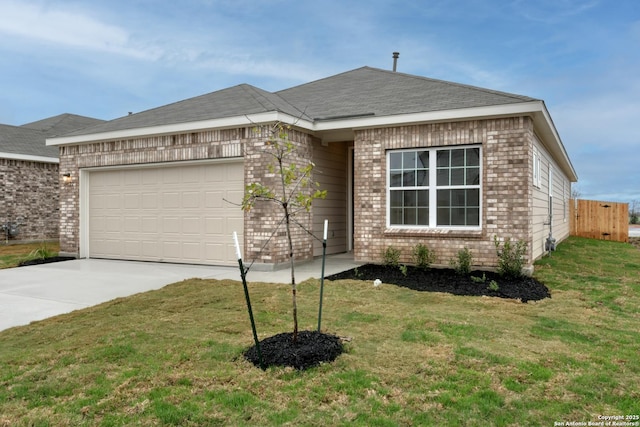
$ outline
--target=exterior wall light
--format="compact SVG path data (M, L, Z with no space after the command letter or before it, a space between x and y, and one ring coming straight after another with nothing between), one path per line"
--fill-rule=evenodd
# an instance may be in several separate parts
M67 172L62 175L63 176L63 180L66 184L67 183L71 181L71 174Z

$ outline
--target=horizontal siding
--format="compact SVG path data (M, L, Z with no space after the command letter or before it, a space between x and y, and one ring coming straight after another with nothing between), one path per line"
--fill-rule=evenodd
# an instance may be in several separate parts
M545 254L545 243L550 231L549 218L549 168L553 167L553 182L552 186L553 202L553 215L552 234L558 243L568 237L570 224L569 219L569 206L570 182L536 137L534 143L539 153L541 163L540 167L541 183L539 188L532 185L533 205L532 225L533 239L533 258L537 259Z
M313 204L313 234L321 240L314 240L314 256L322 255L322 240L324 229L324 220L328 219L329 223L327 245L327 254L347 252L347 143L331 143L327 147L317 142L314 146L313 158L315 163L314 180L320 184L320 189L328 191L325 199L315 200Z

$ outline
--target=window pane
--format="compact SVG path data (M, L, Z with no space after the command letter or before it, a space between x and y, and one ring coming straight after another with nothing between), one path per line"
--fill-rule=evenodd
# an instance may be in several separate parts
M429 225L429 209L427 208L418 208L417 211L418 215L417 222L418 225Z
M439 207L437 211L437 225L439 226L443 226L450 225L450 209L448 208L441 208Z
M419 186L428 186L429 184L429 175L428 170L418 170L416 174L417 182L416 180L416 185Z
M428 207L429 205L429 191L427 190L421 190L423 191L418 191L418 206L423 207Z
M466 150L466 165L469 166L478 166L480 165L479 158L479 148L470 148Z
M459 168L457 169L451 169L451 185L464 185L465 174L465 170L463 168Z
M416 213L416 209L414 208L405 208L404 211L404 224L407 225L416 225L417 223Z
M401 208L392 208L390 211L390 224L393 225L402 225L403 223L403 209Z
M406 172L406 170L403 174L403 186L415 186L415 173L414 171Z
M460 166L464 166L465 164L465 157L464 159L465 150L463 149L457 149L455 150L451 150L451 166L453 167Z
M403 195L404 194L400 191L391 191L390 194L390 207L394 208L398 207L402 207Z
M440 186L445 186L449 185L449 169L438 169L437 174L437 185Z
M406 191L404 191L404 207L415 207L417 204L416 195L416 191L414 190Z
M458 206L458 207L466 205L465 200L466 202L466 190L451 190L451 206Z
M429 152L427 151L420 151L422 152L418 152L418 159L417 168L421 168L428 169L429 165Z
M479 185L479 168L475 167L471 168L466 169L466 185Z
M391 153L389 159L390 157L390 166L389 164L390 169L394 170L395 169L402 169L402 154L400 153Z
M441 151L437 151L437 167L449 167L449 151L447 150L439 150Z
M449 207L450 205L450 190L438 190L437 193L437 203L438 207Z
M466 225L471 226L478 226L479 224L479 208L468 208L467 211L467 221Z
M472 207L478 207L480 206L479 201L479 192L478 188L473 190L467 190L467 206Z
M393 187L401 187L402 185L402 173L400 172L390 172L390 186Z
M451 225L466 225L466 219L465 215L466 209L464 208L452 208L451 211Z
M416 153L414 152L404 152L402 153L403 157L403 168L406 169L415 169L416 165Z

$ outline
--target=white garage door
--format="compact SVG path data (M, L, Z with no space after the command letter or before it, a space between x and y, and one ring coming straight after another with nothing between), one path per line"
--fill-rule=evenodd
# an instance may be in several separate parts
M240 203L243 193L243 163L235 162L98 171L90 171L88 183L89 192L88 209L88 252L90 257L99 258L221 265L233 265L237 263L232 236L232 231L237 231L241 243L243 230L243 212L236 204Z

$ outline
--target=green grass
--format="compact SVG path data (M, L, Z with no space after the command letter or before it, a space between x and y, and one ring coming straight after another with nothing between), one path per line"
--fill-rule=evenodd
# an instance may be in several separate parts
M20 262L31 259L55 256L58 254L60 244L48 242L47 243L39 242L37 243L11 245L7 245L3 243L0 243L0 269L16 267Z
M598 415L640 415L640 251L631 245L572 238L558 246L558 251L536 264L536 276L550 288L553 298L525 304L503 299L417 292L388 285L374 289L370 282L352 281L325 282L322 325L330 332L348 338L346 352L335 361L304 372L278 368L262 371L242 359L242 351L253 343L240 282L191 279L153 291L0 332L0 426L244 425L393 426L397 425L552 426L556 422L598 422ZM291 330L292 326L288 285L249 284L260 338ZM300 329L313 329L317 322L318 280L307 281L298 286Z

